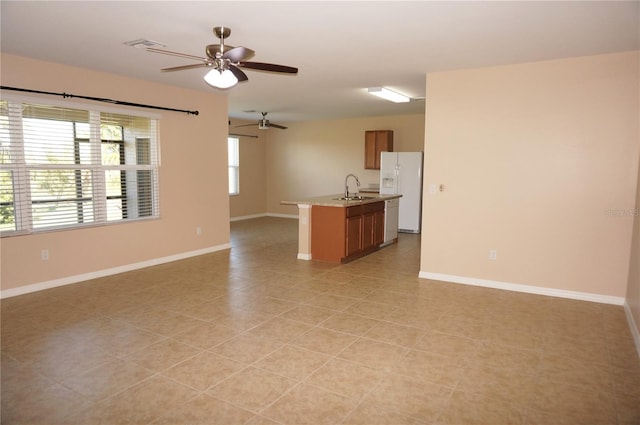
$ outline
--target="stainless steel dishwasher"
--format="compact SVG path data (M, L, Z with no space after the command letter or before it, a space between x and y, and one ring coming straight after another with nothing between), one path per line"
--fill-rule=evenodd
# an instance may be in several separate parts
M397 197L396 199L385 200L385 217L384 236L384 240L381 246L385 246L395 242L398 236L399 203L399 199Z

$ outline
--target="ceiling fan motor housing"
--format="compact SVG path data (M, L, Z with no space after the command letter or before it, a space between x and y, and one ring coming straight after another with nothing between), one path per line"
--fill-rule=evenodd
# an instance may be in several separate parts
M258 129L263 130L269 129L269 121L265 119L261 119L258 124Z

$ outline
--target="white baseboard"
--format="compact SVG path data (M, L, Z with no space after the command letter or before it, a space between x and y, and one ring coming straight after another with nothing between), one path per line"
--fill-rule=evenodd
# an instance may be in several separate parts
M640 356L640 330L637 323L635 321L632 313L630 307L625 300L624 307L629 327L631 331L636 348L639 358Z
M483 287L549 296L601 303L605 304L624 305L625 301L624 297L618 297L596 294L556 289L489 280L436 273L420 271L418 276L421 278Z
M231 222L235 221L239 221L257 218L265 217L268 214L264 213L259 213L261 214L255 214L242 216L232 217L230 219Z
M261 213L259 214L247 215L243 216L239 216L230 218L231 222L258 218L265 217L276 217L283 218L298 219L298 215L287 214L265 213Z
M312 258L311 254L298 253L297 255L297 259L304 260L311 260Z
M2 299L25 294L75 283L135 270L162 264L197 256L219 251L232 248L229 242L224 244L202 249L150 260L83 274L75 275L49 281L41 282L0 291L0 299Z
M288 218L293 219L297 219L299 218L298 214L286 214L270 213L265 214L270 217Z

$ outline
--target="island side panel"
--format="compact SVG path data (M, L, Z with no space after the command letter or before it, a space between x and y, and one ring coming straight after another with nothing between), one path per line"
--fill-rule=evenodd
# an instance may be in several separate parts
M321 206L313 205L311 211L311 255L313 260L317 260L338 263L345 257L345 208Z
M298 251L297 258L301 260L312 260L311 241L311 226L312 214L311 216L312 209L310 204L298 204L299 213L298 246Z

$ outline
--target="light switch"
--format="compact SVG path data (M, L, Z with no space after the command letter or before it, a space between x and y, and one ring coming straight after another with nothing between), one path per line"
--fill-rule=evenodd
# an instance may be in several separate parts
M432 194L436 194L437 192L437 184L433 183L430 183L429 186L429 193Z

